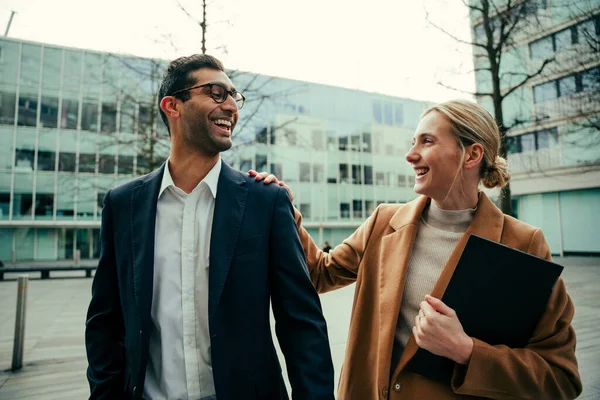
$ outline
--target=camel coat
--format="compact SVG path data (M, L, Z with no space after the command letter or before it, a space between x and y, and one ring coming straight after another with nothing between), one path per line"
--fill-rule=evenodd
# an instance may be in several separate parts
M575 355L575 333L570 324L575 311L561 278L557 283L546 308L527 347L514 349L498 345L492 346L474 338L473 352L468 365L455 367L451 386L441 384L404 370L406 365L418 348L413 336L408 342L398 365L391 366L392 348L411 253L423 210L431 200L423 196L403 205L394 204L382 205L347 239L328 253L321 252L301 225L301 214L295 213L312 280L319 293L324 293L356 282L348 339L338 390L338 400L412 399L455 399L479 397L501 399L572 399L581 393L582 388ZM450 279L470 234L474 234L547 259L551 258L549 248L541 231L502 213L484 193L480 193L477 210L473 220L451 255L431 293L433 297L441 298Z

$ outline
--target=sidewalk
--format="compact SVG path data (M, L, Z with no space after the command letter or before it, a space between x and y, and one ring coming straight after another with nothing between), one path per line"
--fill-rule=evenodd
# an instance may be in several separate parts
M0 343L0 400L17 400L86 399L89 394L85 373L86 365L84 342L84 327L86 310L90 297L92 280L72 277L61 279L42 280L32 279L29 286L24 363L24 369L16 374L6 370L11 367L16 297L16 281L0 282ZM577 353L584 389L581 400L600 399L600 313L598 309L600 302L600 258L570 258L556 260L566 266L563 275L576 308L576 314L573 324L576 330L578 342ZM348 288L332 292L321 296L324 313L327 320L337 381L342 363L354 291L354 284Z

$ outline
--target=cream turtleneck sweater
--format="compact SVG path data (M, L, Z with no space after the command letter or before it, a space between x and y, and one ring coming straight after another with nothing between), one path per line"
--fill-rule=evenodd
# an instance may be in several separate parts
M396 329L391 371L393 371L407 342L412 334L412 328L420 307L420 302L424 300L426 294L430 294L449 258L454 249L473 219L476 209L456 210L444 210L439 208L431 201L429 206L423 212L409 263L406 281Z

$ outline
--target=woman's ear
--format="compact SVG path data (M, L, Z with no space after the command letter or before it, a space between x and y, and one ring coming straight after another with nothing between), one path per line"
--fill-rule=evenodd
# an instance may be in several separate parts
M484 154L484 150L483 146L479 143L473 143L473 144L465 148L464 168L469 169L478 168L482 162Z
M175 97L171 96L166 96L161 100L160 105L160 107L163 112L170 118L175 119L179 117L179 111L177 108L177 101Z

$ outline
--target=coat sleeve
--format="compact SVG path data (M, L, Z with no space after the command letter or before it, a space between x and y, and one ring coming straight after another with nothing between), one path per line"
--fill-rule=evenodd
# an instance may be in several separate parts
M582 392L582 386L578 371L575 349L576 339L571 323L574 313L574 306L566 291L564 282L561 277L557 283L549 299L546 309L534 331L533 336L526 347L513 349L502 345L491 345L473 338L474 346L470 362L465 366L456 365L452 381L452 388L456 394L487 397L497 399L574 399ZM533 234L529 246L528 253L551 260L549 248L541 231L537 229Z
M85 333L85 340L88 363L87 376L90 387L90 399L120 399L125 397L124 388L124 359L122 351L124 344L124 326L120 300L114 248L113 227L111 213L110 191L105 195L100 237L101 241L100 258L92 286L92 298L88 309Z
M322 251L315 243L302 224L302 214L295 208L295 217L299 232L300 238L306 257L310 278L319 293L325 293L351 284L356 281L360 265L380 210L379 206L373 213L353 234L327 253Z
M275 320L275 331L284 356L294 399L334 400L334 373L325 320L322 311L319 297L308 276L304 256L294 221L293 209L287 191L281 187L276 198L271 226L269 251L271 303Z

